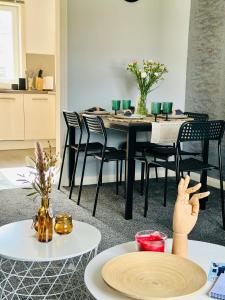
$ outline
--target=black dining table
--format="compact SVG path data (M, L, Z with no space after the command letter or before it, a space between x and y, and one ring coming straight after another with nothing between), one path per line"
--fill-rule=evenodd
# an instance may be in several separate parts
M126 161L127 165L126 170L126 183L125 208L125 212L124 216L126 220L132 219L133 215L133 190L135 178L135 159L134 161L135 153L136 138L138 132L150 132L152 128L151 121L142 120L141 119L137 121L127 119L123 120L115 118L105 115L107 116L101 116L107 129L114 130L120 132L126 133ZM69 157L69 182L71 182L75 156L74 154L74 150L70 148ZM207 170L203 170L200 181L202 185L201 192L206 191L207 189ZM203 147L203 162L208 163L209 142L205 141ZM76 139L75 135L75 131L71 130L69 138L70 138L70 143L74 144ZM207 198L201 200L200 204L200 208L204 210L206 207Z

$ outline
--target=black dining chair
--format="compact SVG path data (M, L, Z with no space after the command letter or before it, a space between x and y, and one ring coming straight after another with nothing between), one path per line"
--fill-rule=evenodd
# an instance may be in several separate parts
M148 142L145 144L141 145L137 148L141 151L143 155L147 152L147 153L152 155L154 159L152 160L156 163L160 158L160 160L169 161L169 157L174 157L175 160L176 152L176 146L174 142L173 145L165 145ZM197 121L207 121L209 118L208 114L191 112L184 112L184 115ZM142 163L141 182L141 195L143 195L144 181L144 173L146 169L144 159ZM201 152L197 151L190 151L182 150L182 155L189 156L198 156L202 154ZM157 165L157 163L155 167L156 173L157 176ZM158 178L158 176L155 177ZM167 175L167 170L166 173Z
M222 139L224 134L225 126L225 122L222 120L213 120L211 121L192 121L183 123L180 128L177 140L176 147L176 157L175 161L166 161L168 162L158 161L157 163L159 166L165 168L165 170L173 170L176 174L176 181L178 185L182 171L183 172L195 172L215 169L219 170L220 184L221 204L222 212L223 228L225 231L225 222L224 199L223 180L222 167L221 144ZM218 166L212 165L202 160L192 157L184 158L182 155L181 144L188 143L196 142L197 141L205 142L208 141L217 142L218 148ZM167 181L168 177L166 172L165 176L164 193L164 206L166 206L167 188ZM146 186L148 186L149 177L146 177ZM146 189L146 201L148 201L148 192ZM145 207L148 207L147 203Z
M93 211L92 215L95 216L98 198L100 187L102 183L103 163L115 161L116 163L116 194L118 194L119 178L119 162L121 163L126 157L125 151L110 147L107 147L107 133L102 118L98 116L84 114L83 117L84 122L87 133L87 146L89 142L92 134L98 134L103 140L103 145L102 149L100 153L96 153L91 156L100 161L100 167L95 197ZM86 163L87 152L87 148L86 146L84 157L82 172L80 185L77 204L80 205L81 194L83 185L83 181Z
M61 168L60 173L58 185L58 189L60 189L62 176L63 172L65 157L67 148L68 149L73 149L75 152L75 159L73 168L73 172L70 184L70 191L69 198L71 199L75 178L76 171L79 154L80 152L84 152L86 148L86 143L80 143L82 142L83 132L82 123L79 116L77 112L73 112L63 111L63 114L65 122L67 127L67 131L65 141L62 160ZM87 150L87 155L94 152L101 151L103 146L101 143L97 142L95 143L89 143ZM77 144L73 144L69 141L69 137L71 130L77 130L75 129L79 129L80 133L79 140Z

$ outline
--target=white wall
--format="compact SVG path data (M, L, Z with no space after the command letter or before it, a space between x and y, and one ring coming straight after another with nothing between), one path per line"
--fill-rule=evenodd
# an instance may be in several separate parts
M110 110L112 98L131 98L135 102L138 92L133 76L126 71L127 63L135 59L154 59L166 64L169 70L164 81L160 85L148 98L157 101L163 101L170 100L174 102L176 107L184 108L188 35L190 7L190 0L141 0L135 3L130 3L120 0L69 0L68 32L69 48L68 64L69 70L69 105L71 109L83 109L97 104Z
M26 43L26 53L47 54L55 54L55 0L25 0L25 21Z
M151 59L160 61L168 66L169 72L162 84L153 92L149 95L148 100L163 101L169 100L174 102L176 107L184 109L188 32L190 8L190 0L140 0L134 3L129 3L123 0L68 0L68 109L79 111L97 105L111 110L111 99L132 99L134 105L139 92L133 75L126 71L126 64L133 60ZM110 145L116 146L126 136L117 135L111 131L109 141ZM96 167L93 162L86 174L96 174ZM109 169L107 173L111 174L113 170ZM139 135L139 139L143 137Z
M164 82L157 90L155 94L156 98L165 101L173 101L175 108L180 108L183 110L185 107L186 74L187 62L188 41L190 11L191 0L161 0L160 9L159 28L160 26L159 45L159 60L166 64L169 71Z
M135 101L138 93L134 79L126 70L126 64L134 59L152 58L157 59L158 55L159 39L158 41L159 29L156 25L159 17L159 0L142 0L136 3L130 3L119 0L87 0L83 1L77 0L69 0L68 16L69 58L68 62L69 72L69 96L70 108L80 110L97 104L111 110L111 100L115 98L131 98Z

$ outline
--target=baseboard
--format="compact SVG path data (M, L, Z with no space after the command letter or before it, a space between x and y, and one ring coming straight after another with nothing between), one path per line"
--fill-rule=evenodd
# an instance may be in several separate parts
M36 140L26 140L28 141L22 140L24 141L0 141L0 150L8 150L25 149L31 149L35 147L35 144ZM39 141L43 147L48 147L48 140L39 140ZM50 140L52 146L55 147L56 141L54 140Z

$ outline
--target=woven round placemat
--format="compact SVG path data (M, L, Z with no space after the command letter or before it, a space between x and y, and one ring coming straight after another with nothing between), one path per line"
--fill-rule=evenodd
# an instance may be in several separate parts
M102 276L104 280L109 286L126 295L132 298L145 300L160 299L173 299L187 296L197 292L205 285L207 278L205 271L199 266L190 260L174 255L168 253L150 252L133 252L112 259L103 266L102 272Z

